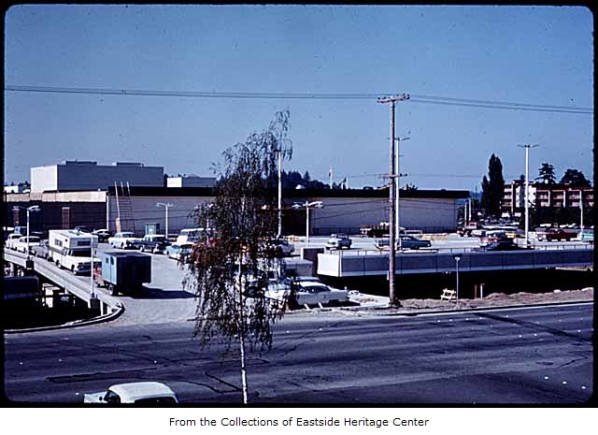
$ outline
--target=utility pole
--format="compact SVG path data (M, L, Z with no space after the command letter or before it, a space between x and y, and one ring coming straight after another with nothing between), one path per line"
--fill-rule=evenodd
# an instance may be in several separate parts
M394 178L396 177L395 170L395 110L396 102L408 100L410 95L405 94L383 97L378 98L378 103L386 104L390 103L390 134L389 191L389 269L388 273L389 287L389 306L401 306L396 292L395 281L395 275L396 269L395 262L396 248L395 225L395 182Z
M535 145L526 144L524 145L518 145L518 147L525 149L525 201L524 205L525 215L525 225L524 229L525 233L525 247L529 247L529 239L528 235L529 229L529 149L538 147L539 145L535 144Z

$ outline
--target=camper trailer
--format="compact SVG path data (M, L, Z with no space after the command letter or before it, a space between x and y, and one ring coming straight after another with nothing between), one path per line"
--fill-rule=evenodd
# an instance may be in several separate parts
M83 274L90 273L91 269L91 254L92 248L96 248L98 244L98 237L92 234L79 232L74 230L50 230L48 242L49 260L55 263L58 267L67 269L76 274ZM94 257L94 264L100 264L98 259Z

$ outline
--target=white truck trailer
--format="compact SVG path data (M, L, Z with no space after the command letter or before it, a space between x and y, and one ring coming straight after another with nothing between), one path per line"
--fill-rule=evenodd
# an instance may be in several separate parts
M92 248L97 248L98 242L98 237L92 234L79 232L74 230L50 230L48 243L49 259L61 268L65 268L76 274L83 274L90 273L91 269L91 262ZM100 264L100 260L94 257L94 264Z

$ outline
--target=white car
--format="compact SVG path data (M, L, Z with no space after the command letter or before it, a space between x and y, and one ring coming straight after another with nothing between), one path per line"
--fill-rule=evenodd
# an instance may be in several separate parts
M108 242L113 248L128 249L126 248L134 249L139 249L141 239L136 237L133 232L118 232L112 237L108 238Z
M333 288L323 283L316 278L306 278L295 280L293 284L294 288L294 293L295 303L300 306L305 305L311 305L337 303L343 303L349 301L348 291Z
M13 233L8 235L8 237L5 241L4 246L6 249L10 249L14 250L15 249L14 244L23 236L19 233Z
M178 403L178 398L171 388L164 384L159 382L133 382L113 385L104 391L93 393L84 394L84 403L119 404L123 403L128 404L132 403L134 404L151 405L162 404L166 405Z
M27 236L22 236L12 243L12 249L23 253L27 253ZM37 236L33 236L29 235L29 251L34 246L38 246L42 240Z

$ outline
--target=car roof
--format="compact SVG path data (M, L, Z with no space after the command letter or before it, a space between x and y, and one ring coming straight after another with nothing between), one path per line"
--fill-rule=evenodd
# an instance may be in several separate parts
M170 387L160 382L147 381L149 382L135 382L112 385L109 389L120 396L122 401L134 401L141 399L160 396L161 397L167 396L168 397L176 397L175 394Z

